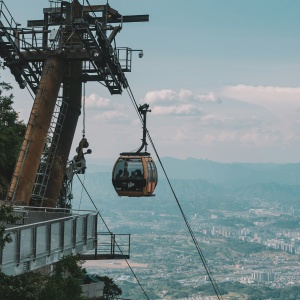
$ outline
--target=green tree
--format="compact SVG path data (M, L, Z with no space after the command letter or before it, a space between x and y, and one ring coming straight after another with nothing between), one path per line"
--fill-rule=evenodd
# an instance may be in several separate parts
M104 283L103 297L99 298L105 300L117 299L121 294L122 296L122 290L114 283L113 279L108 277L109 276L102 276L96 275L95 278L96 278Z
M85 271L82 267L82 262L80 259L79 255L73 256L74 255L69 255L64 257L55 265L54 272L52 276L48 277L42 290L39 297L40 300L79 300L84 299L81 295L81 287L83 276L85 275Z
M13 211L13 207L9 205L0 205L0 251L3 247L4 249L5 244L11 242L12 240L10 234L6 233L5 234L6 223L13 224L18 220L21 218L20 217L14 214Z
M43 285L44 278L38 273L31 272L22 274L17 276L9 276L4 274L0 272L0 291L1 299L12 300L40 300L39 296Z
M10 84L4 82L0 82L0 199L3 199L6 195L9 182L10 181L22 141L26 128L25 124L21 121L18 120L18 113L14 110L12 106L13 102L13 96L11 92L12 88Z
M30 272L15 276L9 276L0 272L0 299L13 300L81 300L85 299L81 295L81 286L84 273L85 275L85 271L81 266L82 262L79 258L79 255L75 256L70 255L63 257L59 262L55 263L54 272L45 277L38 272Z

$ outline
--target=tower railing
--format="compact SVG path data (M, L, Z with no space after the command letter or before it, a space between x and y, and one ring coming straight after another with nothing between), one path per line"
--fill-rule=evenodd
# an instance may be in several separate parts
M4 26L5 26L11 29L12 30L16 29L20 24L17 23L12 16L5 3L1 0L0 3L0 19L4 22Z
M109 232L97 232L97 245L95 249L82 254L81 258L85 260L96 260L117 259L130 259L130 234L116 234Z
M62 257L69 254L73 254L85 252L96 248L97 242L97 214L94 212L74 215L66 211L67 216L20 226L11 227L6 229L5 232L10 234L12 242L5 245L4 249L0 249L0 263L1 271L8 275L17 275L25 272L34 270L39 268L56 262ZM45 213L42 209L41 211L36 210L36 212ZM51 211L58 214L60 210Z
M25 206L14 206L14 214L21 217L17 224L14 225L8 224L5 232L10 234L12 242L6 244L4 248L0 248L0 270L7 275L17 275L26 272L36 270L44 266L52 264L56 262L65 255L74 254L80 254L81 259L86 260L130 259L130 234L115 234L111 232L97 232L98 218L97 212L88 210L76 210L57 208Z

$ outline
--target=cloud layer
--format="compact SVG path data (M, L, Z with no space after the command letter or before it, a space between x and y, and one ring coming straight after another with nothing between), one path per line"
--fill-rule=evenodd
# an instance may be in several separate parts
M296 148L300 142L300 123L299 119L300 105L300 87L255 86L239 84L232 86L225 86L217 90L200 93L185 89L181 89L177 91L169 89L150 91L140 100L141 104L148 103L152 112L148 118L148 129L163 149L171 149L179 155L186 152L188 156L202 157L206 155L211 158L212 153L218 153L222 156L232 157L231 161L235 161L233 155L238 155L248 162L247 156L251 157L256 150L257 155L269 149L276 149L277 152ZM95 125L100 122L112 125L114 129L108 129L116 141L122 141L123 147L131 149L127 145L136 145L140 140L141 124L130 104L100 97L95 94L91 94L86 99L86 106ZM166 150L168 154L170 150Z
M90 96L85 97L85 102L86 108L99 109L108 109L112 108L111 101L110 99L101 97L93 93L94 94L88 95Z
M300 87L289 87L267 86L258 86L244 85L240 84L238 85L230 86L226 86L222 89L221 96L235 99L252 103L269 107L270 108L275 105L285 106L300 107Z
M193 115L202 115L202 105L206 103L215 103L219 102L215 94L211 92L204 94L196 93L190 90L185 89L181 89L177 92L169 89L162 89L164 90L151 91L146 94L142 101L147 103L151 105L153 114L160 115L180 115L184 116Z

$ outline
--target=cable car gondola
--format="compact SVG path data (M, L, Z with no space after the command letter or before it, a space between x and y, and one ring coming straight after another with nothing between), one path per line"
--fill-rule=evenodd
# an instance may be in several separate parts
M142 116L143 124L143 133L142 146L135 152L126 152L120 153L120 156L115 163L112 173L112 183L118 195L121 196L137 197L146 196L154 196L153 193L157 184L157 170L154 162L150 155L146 150L147 145L146 140L146 135L147 131L146 126L146 113L150 112L148 103L143 105L137 109ZM145 153L140 151L145 147Z

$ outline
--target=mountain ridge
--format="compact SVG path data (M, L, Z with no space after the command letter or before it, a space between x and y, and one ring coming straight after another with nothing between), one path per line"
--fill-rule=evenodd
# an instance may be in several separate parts
M201 179L209 182L233 187L244 186L251 184L276 182L277 183L295 185L300 184L300 163L233 163L221 163L209 160L192 158L188 158L184 160L170 157L164 157L161 160L168 177L174 179L186 179L184 180ZM96 172L111 172L113 167L113 163L102 163L100 164L88 164L87 172L95 173ZM164 172L156 160L159 178L164 178Z

